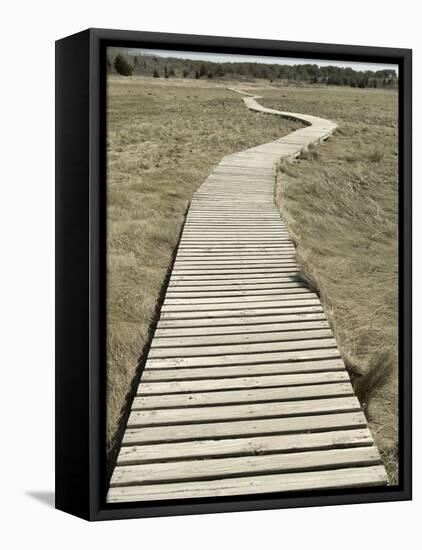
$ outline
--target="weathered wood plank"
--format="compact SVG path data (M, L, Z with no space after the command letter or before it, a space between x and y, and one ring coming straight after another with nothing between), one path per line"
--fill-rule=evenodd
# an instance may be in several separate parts
M257 403L285 401L313 398L340 397L353 395L353 389L349 381L342 383L319 384L315 385L270 388L238 389L231 391L202 391L197 393L158 395L140 395L135 398L132 405L132 410L146 410L215 405L225 405L245 403Z
M169 287L197 286L226 285L256 284L271 284L275 283L286 284L293 282L301 283L305 282L301 279L299 271L280 273L270 274L250 274L224 275L214 275L210 276L202 275L193 276L172 274L169 283Z
M202 481L165 484L158 484L145 486L113 487L108 492L108 502L115 503L129 501L137 501L226 496L244 494L255 494L277 492L322 489L359 487L385 485L387 481L385 470L383 466L369 466L371 467L348 468L338 468L334 470L304 472L287 474L280 474L261 476L249 476L223 480Z
M223 290L221 289L214 290L188 287L188 289L168 289L166 296L166 300L186 298L198 299L199 298L214 298L237 297L248 297L261 296L266 297L274 295L293 295L308 294L312 292L307 286L297 284L296 286L286 287L281 286L280 288L263 288L258 285L254 288L242 290L236 287Z
M137 427L157 425L166 425L190 423L198 423L238 419L243 420L255 418L290 417L313 414L360 411L360 404L356 397L345 397L322 399L310 399L302 401L276 402L270 406L266 403L219 406L203 406L191 408L187 408L152 410L132 410L128 422L128 427Z
M266 434L288 434L304 432L311 434L323 431L333 431L365 428L367 424L365 417L361 411L328 414L282 418L244 420L243 422L232 421L198 424L192 424L135 428L128 428L125 433L123 441L124 446L142 445L151 443L156 444L164 442L199 441L214 439L222 440L241 437L254 437Z
M180 481L222 479L240 476L259 474L287 473L310 470L315 471L338 468L376 465L380 463L379 453L374 446L365 446L342 449L334 449L275 454L269 455L236 457L181 461L166 463L141 464L116 467L111 480L111 486L118 486L169 482Z
M264 279L257 278L245 279L241 278L237 279L219 280L210 279L209 281L202 279L198 281L193 280L191 281L185 278L178 278L171 277L169 283L168 292L189 291L205 291L210 290L215 291L219 290L226 291L234 289L245 290L268 289L304 287L308 288L307 283L299 276L276 276Z
M149 359L162 358L181 358L186 359L192 357L219 357L227 355L248 354L252 355L256 354L278 352L289 352L293 350L304 350L315 349L322 350L328 348L336 348L336 342L331 333L328 337L322 338L315 338L309 337L308 339L264 342L222 344L187 346L163 347L155 347L150 349L149 355Z
M234 310L257 309L273 309L286 308L290 310L293 308L305 308L315 306L320 307L320 302L318 297L310 293L302 296L296 296L292 297L284 296L268 300L266 297L263 299L252 297L252 299L246 298L238 298L234 300L216 299L209 299L205 301L181 300L165 300L161 310L162 314L170 312L190 312L193 310L197 313L204 312L219 311L223 310L228 311Z
M326 329L268 332L218 335L171 337L155 337L151 345L151 349L160 348L167 348L182 347L196 346L225 345L273 342L285 342L297 340L301 340L325 338L332 338L332 331L328 326Z
M238 365L259 364L269 362L288 362L299 361L303 362L320 358L321 359L339 358L340 356L334 340L321 345L318 349L310 349L304 348L299 350L266 352L264 351L252 353L239 353L234 355L228 354L200 356L191 356L164 358L155 358L149 357L146 363L147 368L163 369L176 368L206 366Z
M224 308L212 310L190 311L162 311L161 315L161 319L166 320L179 320L202 319L219 319L220 322L223 318L247 317L266 316L271 317L278 314L289 316L294 314L298 315L310 313L322 313L322 306L315 304L306 305L291 307L284 306L272 307L257 307L255 304L254 308L234 309L230 309Z
M229 456L252 455L260 455L287 452L333 449L347 447L360 447L374 445L369 429L365 428L300 434L259 436L245 438L213 439L134 446L123 446L119 454L117 462L118 466L156 462L161 462L184 459L197 459Z
M293 305L301 304L302 301L309 304L311 299L313 304L315 300L319 300L316 294L308 290L292 294L288 292L280 293L281 294L255 296L245 295L237 297L207 297L203 298L191 297L187 298L181 297L172 297L166 296L164 306L208 305L219 304L235 304L240 305L252 303L253 304L258 302L271 303L287 302Z
M258 262L270 262L278 261L282 263L290 263L295 256L294 250L283 253L276 253L272 254L266 253L252 255L247 253L241 254L222 255L212 254L203 255L199 256L194 254L179 254L178 257L177 262L184 265L191 264L197 265L198 267L204 265L228 265L240 262L241 266L244 263L250 263L254 264Z
M241 267L226 269L203 269L199 270L194 268L178 268L173 270L173 277L184 276L194 280L207 279L211 278L216 279L229 279L230 277L237 278L248 275L255 275L262 277L278 274L285 274L292 273L296 274L298 273L296 265L293 263L289 266L263 266L252 268L254 267Z
M306 321L286 323L267 323L236 326L216 326L200 327L178 328L161 328L161 325L156 329L153 344L159 346L162 338L180 337L215 336L243 335L265 333L291 331L291 332L300 331L298 332L316 329L325 329L329 328L329 323L324 320L319 321Z
M304 360L292 362L286 361L287 362L259 363L226 365L221 367L215 366L190 367L183 368L179 367L167 369L155 369L153 364L147 364L141 380L163 381L174 380L192 380L205 378L210 379L224 378L244 376L260 376L272 374L293 374L318 372L345 371L345 366L342 360L338 357L325 359L323 358L313 358L309 361Z
M200 274L204 271L211 270L222 272L235 269L236 270L255 269L259 268L263 271L267 271L268 268L274 269L272 268L282 269L286 267L296 267L296 263L293 257L285 257L287 258L266 259L261 261L257 260L240 259L238 260L215 260L211 259L202 261L190 260L177 261L174 265L174 271L180 271L182 270L190 272L194 271Z
M177 327L185 328L189 327L236 326L252 325L274 323L285 323L320 320L326 320L325 314L321 311L302 311L289 314L285 311L281 314L277 311L267 315L255 315L235 317L231 316L227 317L220 317L214 318L210 317L200 318L187 318L183 319L175 318L166 318L161 317L158 324L158 328L173 328Z
M138 396L153 395L159 395L177 393L189 393L209 391L272 387L304 386L314 384L323 384L345 382L349 382L350 378L346 371L336 371L332 372L326 372L299 374L270 375L258 376L250 376L230 378L210 379L205 376L201 379L192 381L173 381L149 383L144 381L139 384L137 394Z

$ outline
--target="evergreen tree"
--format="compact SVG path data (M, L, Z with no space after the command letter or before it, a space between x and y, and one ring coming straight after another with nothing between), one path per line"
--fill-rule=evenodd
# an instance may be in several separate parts
M114 62L114 66L117 73L123 76L129 76L131 75L133 71L133 67L129 64L123 56L119 54L120 55L117 55Z

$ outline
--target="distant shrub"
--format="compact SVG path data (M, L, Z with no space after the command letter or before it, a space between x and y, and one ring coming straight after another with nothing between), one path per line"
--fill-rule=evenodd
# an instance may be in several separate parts
M164 68L164 76L165 78L169 78L169 75L168 70L166 65Z
M195 79L199 79L200 78L200 74L199 74L198 70L195 70Z
M133 69L133 68L126 60L121 54L117 55L114 62L114 66L117 73L123 76L128 76L132 75Z
M159 78L160 77L159 73L157 69L155 69L153 73L153 77L155 78Z
M169 75L171 77L175 77L175 72L173 68L171 70L170 68Z
M185 69L184 71L183 69L183 78L187 78L189 75L189 71Z

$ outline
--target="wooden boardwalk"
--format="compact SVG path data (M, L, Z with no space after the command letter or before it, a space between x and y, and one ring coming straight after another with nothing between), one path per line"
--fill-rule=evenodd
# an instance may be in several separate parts
M306 147L328 137L336 128L335 123L312 116L281 112L261 107L253 96L243 94L247 108L300 120L309 125L275 141L226 156L193 196L158 324L138 391L133 403L122 445L107 497L109 503L250 494L315 489L372 486L387 484L386 474L318 297L302 281L295 260L295 250L273 201L277 162L283 157L296 157Z

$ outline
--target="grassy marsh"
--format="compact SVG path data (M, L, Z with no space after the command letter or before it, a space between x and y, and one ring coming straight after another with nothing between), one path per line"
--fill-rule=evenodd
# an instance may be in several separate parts
M279 87L259 84L240 86L243 90L262 95L261 103L265 106L316 115L335 120L340 126L335 135L319 147L312 148L293 163L280 163L275 199L297 247L297 257L305 276L319 293L373 433L388 471L391 484L398 479L397 374L397 290L398 268L397 233L398 196L397 149L397 93L393 91L319 87ZM161 288L177 244L187 206L192 194L224 155L277 138L298 128L294 122L247 111L240 97L226 89L227 83L184 80L110 77L108 91L108 281L107 395L108 421L107 431L108 451L112 452L142 352L147 342Z

